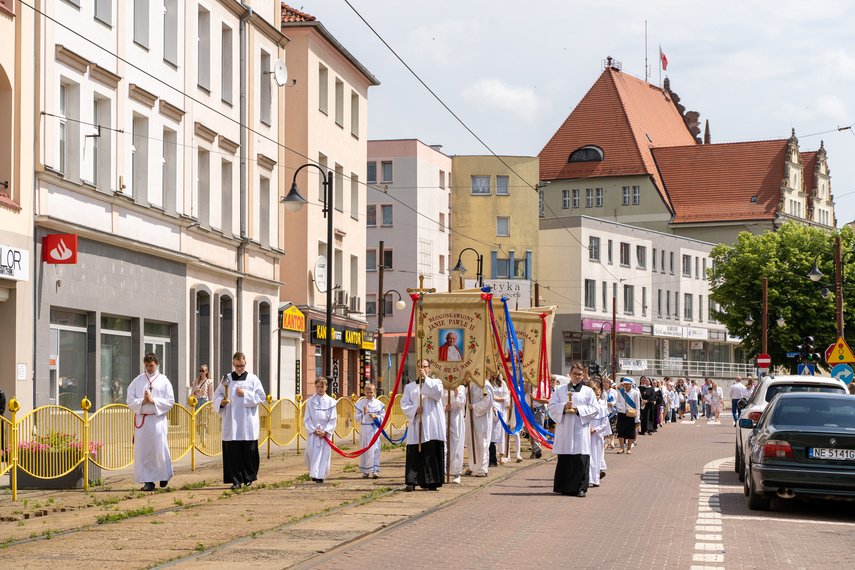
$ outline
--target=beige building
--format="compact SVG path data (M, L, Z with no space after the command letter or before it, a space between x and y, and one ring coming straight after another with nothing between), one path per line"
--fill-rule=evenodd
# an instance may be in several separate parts
M460 289L460 280L475 280L477 269L476 255L466 249L473 248L478 256L483 256L482 277L486 280L525 280L529 282L539 279L535 256L538 245L538 178L539 162L537 157L496 156L453 156L452 161L452 207L450 224L454 230L450 263L453 269L459 260L468 271L452 278L452 289Z
M8 400L18 398L23 413L32 409L33 381L33 303L34 265L38 264L33 252L33 156L31 151L34 139L33 119L35 108L31 90L34 80L32 61L34 57L33 26L33 11L8 0L0 0L0 324L0 388Z
M280 207L282 233L287 252L280 269L282 303L293 304L305 316L305 331L282 329L280 337L285 395L312 393L315 375L331 375L334 379L331 391L336 394L356 393L373 342L363 342L365 290L367 111L368 88L380 82L314 17L282 4L281 29L291 39L286 56L289 76L297 82L286 89L282 110L287 128L282 139L287 149L283 161L283 185L287 192L298 168L307 163L314 164L297 172L296 183L309 204L294 214ZM325 286L334 287L333 304L332 370L325 370L326 300ZM327 241L327 220L323 214L324 193L321 171L331 179L333 189L330 212L333 217L333 244ZM318 270L322 264L329 270L326 279L319 279Z
M66 265L36 263L35 405L57 403L76 408L84 395L97 407L124 400L126 384L142 370L142 356L151 350L161 357L161 371L172 380L177 401L185 401L199 365L207 364L215 380L231 370L231 355L238 349L246 354L249 369L259 375L266 390L277 396L275 325L281 245L276 204L280 179L281 93L271 73L277 60L283 58L287 39L279 29L279 9L271 2L252 0L246 7L232 0L156 2L145 0L131 3L50 1L43 4L48 17L38 17L36 118L35 259L40 259L49 234L70 234L77 242L77 263Z

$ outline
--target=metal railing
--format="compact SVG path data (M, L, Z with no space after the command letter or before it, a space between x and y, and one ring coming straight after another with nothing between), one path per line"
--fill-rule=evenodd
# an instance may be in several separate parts
M80 404L81 413L59 405L42 406L17 419L20 404L15 398L9 402L10 420L0 416L0 476L10 472L12 500L17 500L17 480L19 471L40 479L56 479L82 466L84 490L89 490L89 462L104 470L121 470L133 464L134 413L125 404L110 404L89 416L90 403L85 397ZM220 416L208 402L196 409L196 399L191 396L186 406L176 403L167 414L168 429L167 441L173 463L191 453L191 470L195 470L196 452L211 457L222 454L222 425ZM305 403L299 394L295 400L283 399L274 402L269 394L266 401L259 405L259 447L266 443L268 459L272 444L283 447L295 442L300 453L300 438L306 440L306 430L302 420ZM355 396L339 398L336 405L338 417L332 439L353 436L354 444L360 427L355 421L355 406L359 399ZM393 403L388 427L398 429L405 427L407 422L400 407L400 394ZM381 395L378 399L387 407L390 399Z
M732 378L738 376L746 377L755 373L755 367L751 364L703 361L690 361L679 358L671 358L667 359L619 359L619 369L621 374L640 375L674 376L691 377ZM635 364L631 367L624 367L624 361L629 360Z

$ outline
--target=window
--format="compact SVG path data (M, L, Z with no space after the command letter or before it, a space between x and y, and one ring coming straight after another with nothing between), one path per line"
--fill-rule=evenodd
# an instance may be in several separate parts
M161 191L160 196L155 199L149 198L155 205L160 207L169 212L174 212L176 207L175 201L177 196L178 180L178 133L170 129L163 129L163 155L161 156L162 166L161 176L163 180L161 182ZM228 180L228 187L229 199L231 199L231 180ZM223 183L223 192L225 195L226 190L225 181Z
M101 383L98 387L100 392L100 408L112 404L125 404L125 399L124 395L133 377L133 356L132 325L130 319L101 316L101 343L100 350L101 372Z
M674 314L674 318L678 320L679 320L680 316L679 315L679 292L675 290L674 295L674 308L675 306Z
M377 223L377 205L367 205L366 210L366 223L368 227L376 227Z
M351 195L350 214L353 219L358 220L359 204L359 184L358 175L352 172L350 176Z
M634 285L624 285L624 314L634 314Z
M666 290L666 318L669 319L671 318L670 305L671 307L671 293L669 289L667 292Z
M355 137L359 138L359 120L360 116L359 109L359 98L358 94L354 90L351 93L351 134Z
M270 393L271 346L270 340L272 330L271 307L270 303L262 302L257 304L257 324L255 332L256 360L256 372L261 381L262 387L265 393Z
M381 167L382 183L392 183L393 179L393 165L392 161L383 161L381 163Z
M377 271L377 249L366 249L366 271Z
M625 205L630 205L630 187L626 186L622 187L622 205L627 206Z
M572 152L567 162L577 162L600 161L604 160L604 153L600 147L592 145L586 145Z
M439 255L439 274L444 274L445 272L445 255Z
M599 207L603 207L604 203L604 192L603 188L596 188L596 206Z
M319 110L325 114L328 114L328 68L322 64L319 64L318 88L319 98Z
M445 232L445 214L443 213L439 213L439 229L441 232Z
M565 209L569 209L570 207L570 191L568 190L562 190L562 208Z
M258 224L259 240L262 247L269 247L270 245L270 188L270 179L263 176L259 178L259 201L260 207L258 211Z
M657 293L657 317L660 318L662 317L662 290L658 288Z
M178 0L163 0L163 59L174 66L178 67ZM229 51L232 47L229 43Z
M221 97L222 101L230 105L233 103L233 59L232 52L233 32L231 28L223 24L221 32Z
M491 191L490 184L490 176L471 176L471 195L490 195Z
M210 91L210 68L211 64L210 57L210 12L200 6L198 12L198 58L197 62L198 68L198 86L207 91ZM266 77L269 81L269 76L260 73L262 79Z
M652 270L654 273L657 269L656 265L657 263L657 249L653 247L652 254L652 260L651 258L652 264Z
M682 255L682 276L687 277L691 277L691 255Z
M640 187L638 186L633 186L633 197L632 201L633 205L639 205L640 203Z
M383 254L383 262L384 270L393 270L394 267L393 262L393 250L389 249L384 249Z
M590 208L594 206L594 190L590 188L589 188L587 189L586 190L586 207Z
M344 121L343 114L344 116L344 84L340 79L336 78L335 81L335 121L338 126L343 127Z
M620 245L620 262L621 266L630 267L630 244L621 242Z
M585 279L585 294L584 301L586 309L595 310L596 308L596 303L595 299L596 295L596 282L593 280Z
M335 169L335 183L333 186L333 204L335 204L335 209L340 212L344 212L344 167L336 162Z
M497 176L496 179L497 184L496 189L496 195L509 195L509 176Z
M58 170L62 173L66 173L68 162L68 151L69 147L68 132L69 127L67 122L69 106L68 105L68 96L69 86L62 82L59 87L59 100L58 105L59 109L58 134Z
M259 119L264 125L271 126L272 91L272 79L271 74L267 72L272 70L271 61L271 55L261 49L260 62L260 67L261 73L259 74L260 88L260 98Z
M496 258L496 278L501 279L509 279L509 259L505 258Z
M589 260L596 261L600 260L600 237L589 236Z
M700 264L699 257L695 256L695 278L698 279L700 278Z
M233 179L233 164L227 160L222 160L221 165L220 191L221 195L221 230L225 236L230 237L233 235L232 225L233 219L233 199L232 195Z
M707 310L708 318L708 322L713 323L717 323L714 313L717 309L715 301L711 298L708 297L708 312Z
M317 177L318 182L319 200L324 203L326 199L323 183L323 177L319 174ZM328 158L321 153L319 153L318 164L326 175L331 174L327 171L328 163Z
M661 261L660 272L664 274L666 271L666 266L665 261L666 253L663 249L661 252Z
M707 259L703 257L702 262L702 277L705 281L707 278Z
M92 130L92 135L85 138L86 143L91 144L91 171L91 182L94 187L101 187L106 191L110 191L111 169L111 131L108 127L100 129L96 126ZM93 101L93 123L99 126L110 127L110 100L96 97ZM84 155L86 150L84 147Z
M95 0L94 11L94 17L98 20L108 25L112 25L112 0Z
M693 318L693 295L690 293L684 293L684 319L690 322Z
M350 259L350 297L357 297L359 293L359 261L357 256L351 254Z
M609 304L608 301L608 286L607 282L603 281L601 286L602 298L602 311L607 313Z
M445 188L445 173L443 170L439 170L438 173L438 184L439 188Z
M201 227L210 228L210 209L210 154L208 150L200 148L197 151L197 185L198 207L197 218ZM140 186L140 192L144 187Z
M134 0L133 13L134 20L133 41L142 47L148 49L149 39L149 0Z
M393 226L393 205L381 205L382 217L382 226Z
M376 294L366 294L366 298L365 311L366 316L376 316L377 313L376 308Z
M375 161L367 162L367 183L377 183L377 164Z
M675 257L674 252L670 252L670 274L672 275L674 274L675 264Z
M703 322L703 295L698 295L698 320L699 322Z
M637 262L637 268L642 269L646 269L646 246L636 246Z
M573 189L572 192L572 207L575 208L579 208L580 206L580 190L576 189Z
M201 364L206 363L210 365L211 361L211 351L210 347L211 341L211 297L207 291L197 290L196 294L195 319L195 362Z
M612 292L613 304L616 311L616 301L618 294L618 284L613 282L612 287Z
M496 236L509 236L509 217L497 217L496 232Z
M384 316L392 316L394 312L394 302L393 304L394 297L392 293L387 293L384 299L383 308Z
M613 242L612 240L608 240L607 245L607 252L608 262L609 264L613 264Z
M142 116L134 114L132 121L131 172L131 190L130 195L139 198L143 197L144 193L148 187L148 119Z
M525 279L529 277L526 273L526 258L515 258L513 265L513 278L518 278Z

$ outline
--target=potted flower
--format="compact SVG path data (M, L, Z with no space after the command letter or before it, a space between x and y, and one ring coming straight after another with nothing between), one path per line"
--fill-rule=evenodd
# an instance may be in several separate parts
M36 436L30 441L19 442L17 451L18 465L18 487L44 489L82 488L84 472L84 443L78 440L78 435L54 431L44 435ZM101 442L91 441L88 446L90 457L97 458L98 454L103 446ZM100 479L101 469L92 462L89 466L89 482Z

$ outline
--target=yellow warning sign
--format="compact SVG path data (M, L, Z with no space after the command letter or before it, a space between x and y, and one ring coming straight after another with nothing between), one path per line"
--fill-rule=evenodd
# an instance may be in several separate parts
M826 355L826 360L828 364L833 365L844 363L855 363L855 355L847 344L843 337L839 337L835 344L830 347L830 351Z

